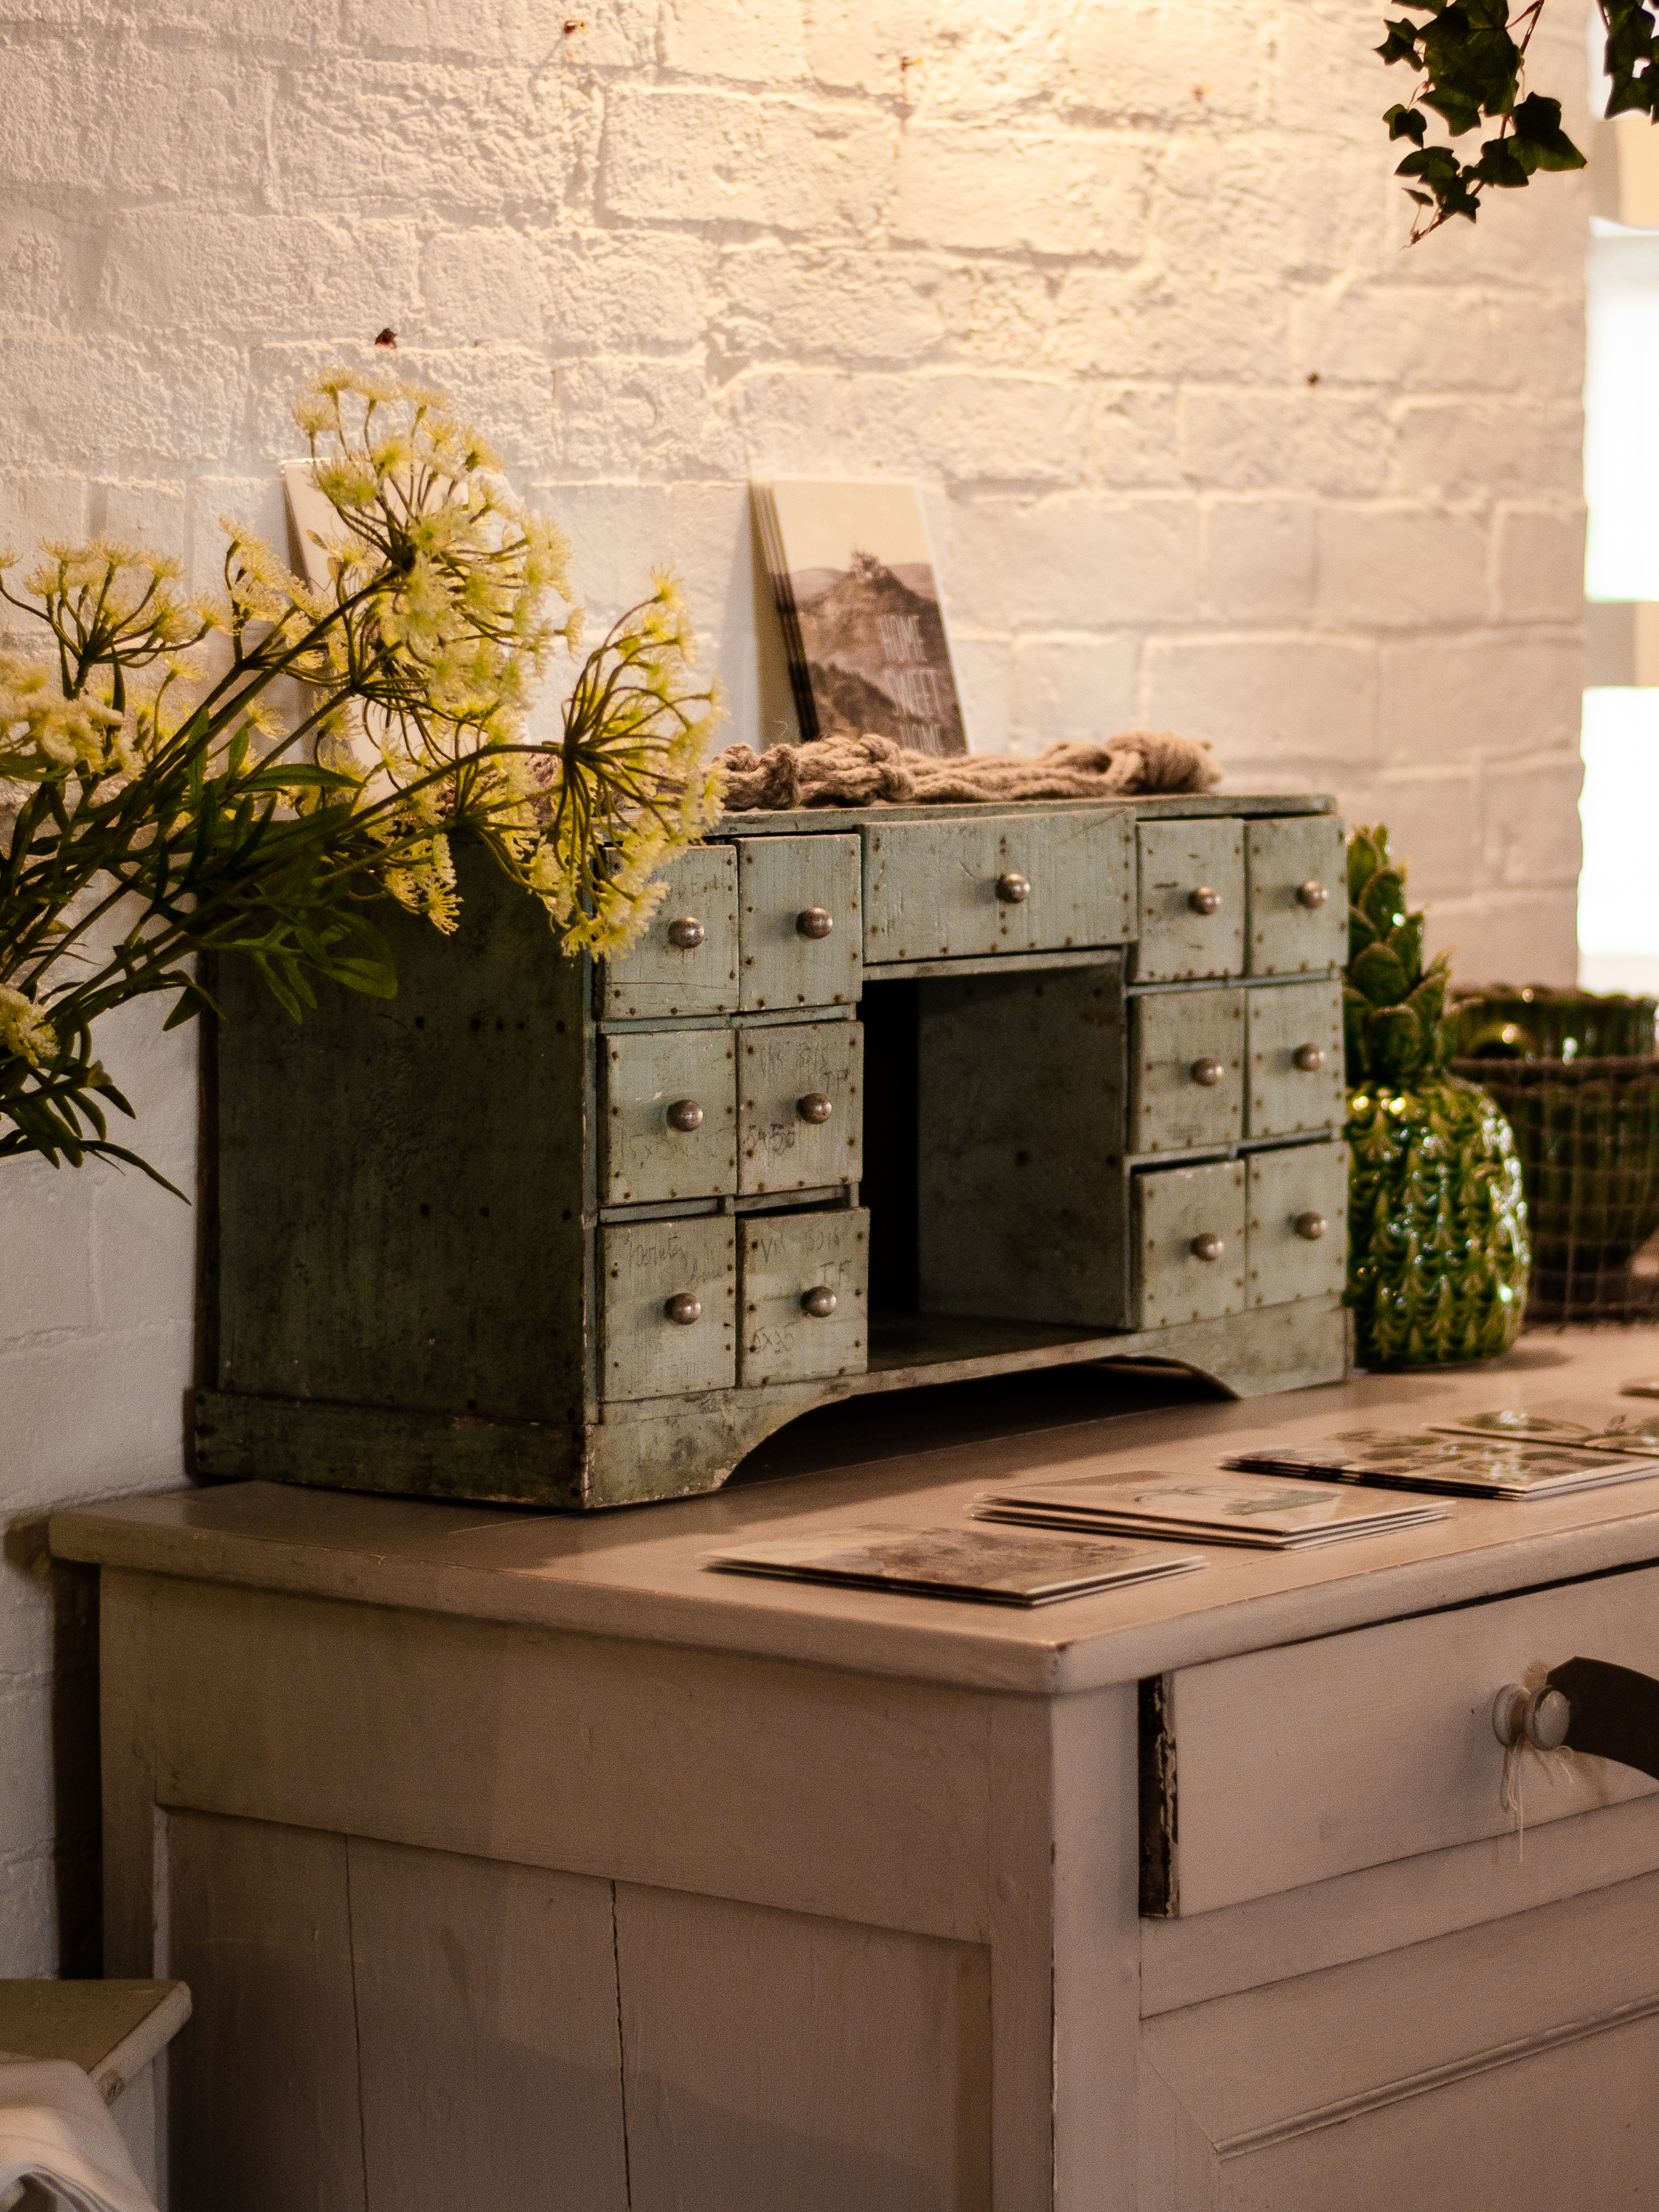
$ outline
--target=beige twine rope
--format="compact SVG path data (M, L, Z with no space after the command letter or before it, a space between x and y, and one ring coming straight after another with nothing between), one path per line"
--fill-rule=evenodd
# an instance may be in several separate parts
M728 811L836 805L907 805L1204 792L1220 781L1222 775L1207 743L1169 732L1133 732L1103 740L1054 743L1034 757L982 756L939 757L905 749L884 736L836 737L798 745L777 745L758 755L747 744L733 744L720 757L726 775L725 803Z

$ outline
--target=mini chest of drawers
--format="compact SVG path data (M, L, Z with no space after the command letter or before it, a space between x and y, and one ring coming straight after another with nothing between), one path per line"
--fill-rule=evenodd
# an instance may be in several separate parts
M1346 1194L1340 981L1346 925L1341 828L1324 800L1195 799L735 816L669 869L667 898L641 945L610 967L561 959L538 911L464 854L465 927L453 941L394 916L401 989L391 1003L334 995L297 1030L270 1009L253 977L227 966L211 1078L214 1195L208 1241L212 1387L201 1398L198 1450L204 1472L584 1506L712 1488L764 1434L811 1405L849 1392L1115 1355L1183 1360L1243 1393L1334 1379L1345 1370Z

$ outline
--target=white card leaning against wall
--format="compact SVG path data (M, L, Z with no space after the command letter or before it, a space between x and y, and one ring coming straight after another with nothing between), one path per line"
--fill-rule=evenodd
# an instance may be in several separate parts
M280 463L290 526L290 554L308 583L319 590L329 585L328 556L315 538L336 538L343 528L339 514L315 485L313 460L307 459Z

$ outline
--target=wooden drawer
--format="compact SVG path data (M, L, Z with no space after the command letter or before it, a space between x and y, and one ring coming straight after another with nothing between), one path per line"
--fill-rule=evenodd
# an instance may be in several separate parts
M860 841L855 835L794 836L765 836L738 842L740 1006L745 1010L854 1003L860 994L862 956Z
M1237 989L1159 994L1137 999L1133 1006L1130 1121L1127 1149L1133 1153L1188 1151L1236 1142L1243 1133L1245 993Z
M730 1217L711 1216L690 1220L613 1223L601 1228L605 1395L611 1400L631 1400L731 1388L735 1383L735 1224ZM694 1320L678 1320L668 1310L672 1301L690 1298L701 1309Z
M737 1189L734 1034L718 1029L615 1034L603 1039L604 1070L600 1185L605 1204L653 1203L731 1194ZM698 1109L702 1118L696 1127L679 1127L672 1118L675 1109Z
M1247 834L1250 973L1297 973L1341 965L1346 958L1347 912L1346 855L1342 825L1334 816L1273 817L1249 823Z
M1252 1154L1247 1164L1247 1308L1288 1304L1301 1299L1340 1293L1346 1284L1347 1247L1348 1146L1340 1140Z
M1119 944L1134 934L1131 824L1117 814L1034 814L907 823L867 831L865 839L865 957L872 964Z
M1134 973L1139 980L1162 981L1239 974L1244 970L1245 872L1243 823L1221 818L1139 824L1139 941ZM1212 895L1217 903L1206 912Z
M1151 1328L1239 1313L1244 1309L1246 1165L1231 1161L1194 1168L1168 1168L1136 1174L1133 1178L1133 1219L1142 1327ZM1213 1257L1201 1256L1200 1243L1218 1237L1221 1249Z
M822 1021L786 1026L746 1029L738 1034L738 1191L746 1194L856 1182L862 1171L862 1027L854 1021Z
M1161 1678L1163 1754L1145 1745L1143 1832L1168 1833L1176 1804L1179 1825L1161 1877L1154 1863L1142 1895L1148 1908L1187 1916L1510 1832L1514 1821L1498 1801L1504 1754L1492 1729L1491 1703L1500 1686L1580 1655L1659 1674L1659 1569L1644 1569L1181 1669ZM1622 1765L1575 1755L1546 1766L1528 1759L1523 1781L1527 1826L1595 1814L1595 1808L1652 1793L1658 1784ZM1493 1509L1478 1500L1452 1502L1454 1515L1477 1515Z
M738 1004L738 872L736 856L730 844L696 847L676 858L662 872L668 884L667 896L641 943L620 960L600 965L597 998L602 1019L705 1015L735 1011ZM684 945L675 939L692 934L691 925L701 932L700 941Z
M1344 1119L1346 1097L1340 979L1253 990L1249 994L1249 1080L1246 1129L1251 1137L1291 1135L1339 1127Z
M741 1278L741 1382L750 1386L866 1371L867 1354L868 1212L861 1209L842 1208L830 1211L744 1216L738 1222ZM805 1301L827 1291L836 1302L829 1314L813 1313Z

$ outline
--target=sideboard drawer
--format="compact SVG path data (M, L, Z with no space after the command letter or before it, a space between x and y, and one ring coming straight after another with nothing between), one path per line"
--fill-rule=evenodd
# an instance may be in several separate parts
M865 1373L867 1358L868 1213L861 1208L742 1216L738 1223L741 1308L740 1376L744 1386L793 1382L821 1376Z
M1234 819L1212 818L1140 824L1139 828L1139 944L1134 973L1139 981L1164 981L1241 974L1244 968L1245 876L1243 825Z
M854 1003L860 994L862 960L860 844L857 836L807 836L742 839L738 844L740 1006L745 1011Z
M1348 1146L1340 1140L1292 1146L1251 1155L1248 1162L1247 1308L1290 1304L1300 1299L1341 1293L1346 1281Z
M1143 1834L1173 1834L1160 1895L1155 1865L1142 1893L1148 1909L1186 1916L1510 1832L1514 1819L1498 1802L1504 1753L1492 1729L1490 1709L1500 1686L1580 1655L1659 1674L1659 1569L1647 1568L1187 1668L1162 1677L1157 1724L1164 1755L1144 1756ZM1522 1773L1528 1828L1650 1793L1659 1786L1632 1768L1569 1754L1549 1764L1529 1757ZM1454 1515L1478 1516L1494 1508L1480 1499L1449 1502Z
M1142 1327L1148 1329L1238 1313L1244 1308L1246 1173L1244 1163L1230 1161L1193 1168L1170 1168L1135 1174L1133 1213Z
M1346 866L1342 824L1334 816L1273 817L1251 823L1248 829L1249 969L1252 974L1296 973L1341 966L1347 955Z
M1247 1132L1252 1137L1293 1135L1340 1126L1345 1116L1345 1075L1340 979L1336 978L1249 991Z
M865 878L866 960L874 963L1115 945L1133 937L1135 925L1130 823L1117 814L1033 814L901 824L866 832Z
M695 1219L612 1223L601 1229L605 1395L611 1400L631 1400L732 1388L735 1382L735 1224L728 1216L707 1216Z
M612 1034L604 1041L605 1073L601 1186L605 1204L652 1203L732 1194L737 1189L734 1036L717 1029Z
M1136 1154L1189 1151L1232 1143L1243 1134L1246 994L1240 989L1155 994L1133 1001L1132 1024L1131 1099L1128 1151Z
M862 1170L862 1028L857 1022L832 1020L744 1030L738 1037L738 1191L744 1195L858 1182Z
M599 1010L602 1018L620 1019L716 1014L735 1011L738 1004L738 868L731 845L696 846L676 858L662 871L668 893L641 942L620 960L602 964L599 971Z

